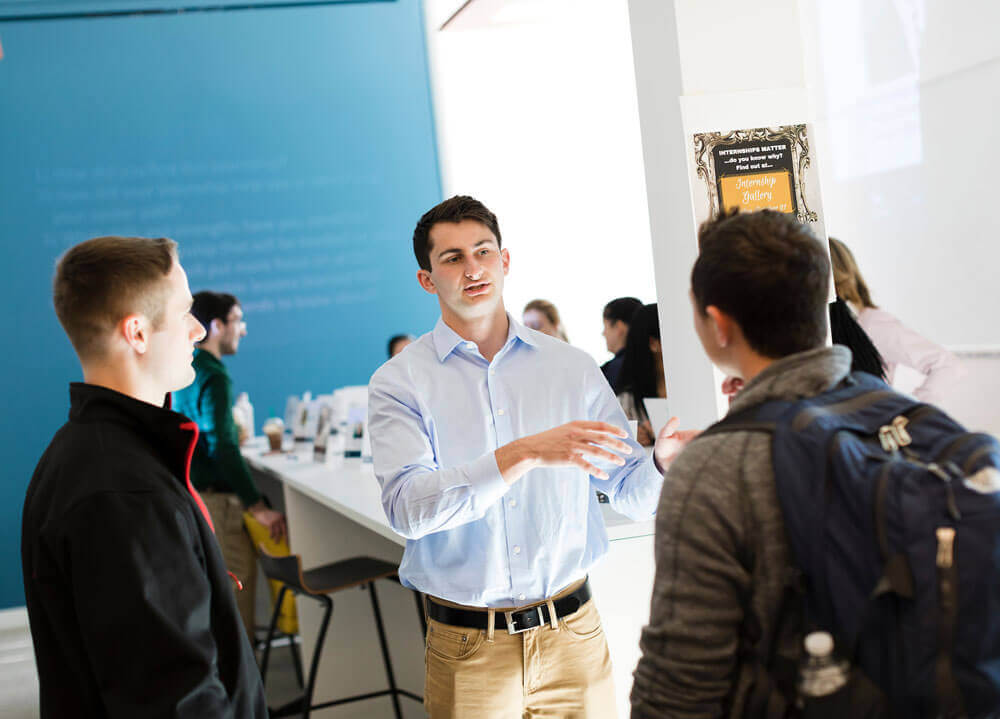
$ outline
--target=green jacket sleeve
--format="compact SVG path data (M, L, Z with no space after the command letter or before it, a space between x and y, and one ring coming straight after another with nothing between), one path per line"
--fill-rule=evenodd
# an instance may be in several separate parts
M217 473L239 498L245 507L251 506L261 499L261 495L248 469L239 449L238 434L232 412L233 400L231 382L228 377L221 375L214 375L207 380L203 388L199 404L200 413L199 424L205 438L209 456L215 464Z

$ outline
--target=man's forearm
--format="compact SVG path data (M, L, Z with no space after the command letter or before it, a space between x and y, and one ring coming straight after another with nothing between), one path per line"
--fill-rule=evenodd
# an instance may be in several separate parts
M481 518L492 504L505 494L510 486L500 474L494 452L489 452L466 464L445 469L413 466L412 459L404 469L392 469L388 472L379 466L379 452L376 448L376 476L381 486L382 503L391 527L399 534L409 539L417 539L431 533L453 528Z
M501 475L507 484L512 484L521 478L531 469L537 466L536 460L531 456L522 440L515 440L495 450L494 455Z

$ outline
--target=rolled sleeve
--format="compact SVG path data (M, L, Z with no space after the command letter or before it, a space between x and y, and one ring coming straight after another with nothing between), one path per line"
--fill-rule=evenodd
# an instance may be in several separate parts
M469 485L473 493L475 503L483 507L489 507L501 498L507 491L509 486L502 476L496 461L495 451L484 455L467 466L468 472Z
M419 402L407 387L377 373L369 387L369 418L375 474L381 488L381 499L390 526L404 538L415 539L481 519L488 509L508 491L509 487L500 474L493 450L470 462L443 470L437 462L429 430L420 411Z

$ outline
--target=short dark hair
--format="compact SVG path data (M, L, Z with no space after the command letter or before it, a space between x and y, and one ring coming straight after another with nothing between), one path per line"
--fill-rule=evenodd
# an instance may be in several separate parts
M416 259L420 268L427 271L431 269L430 259L431 245L429 235L434 225L443 222L459 223L464 220L473 220L482 224L493 233L496 238L498 247L501 247L501 236L496 216L483 204L470 196L457 195L440 203L425 213L418 222L413 232L413 248Z
M53 303L58 318L80 359L84 360L102 357L107 349L106 340L119 322L133 312L148 316L155 330L160 327L164 317L168 288L166 279L177 260L177 244L168 238L150 238L106 236L91 239L71 247L58 261L53 282Z
M714 306L735 319L752 349L763 356L774 359L821 346L827 337L830 264L824 247L808 227L786 214L770 210L763 210L751 213L725 213L703 224L699 230L699 255L692 270L691 287L697 308L703 315L709 306Z
M233 307L240 304L237 298L231 294L202 290L193 295L193 302L191 310L192 315L201 323L205 330L207 338L210 333L210 327L212 320L219 319L225 324Z
M610 322L621 321L630 324L633 316L638 308L642 306L641 301L634 297L621 297L610 301L605 305L602 318Z
M395 345L399 342L406 340L412 341L414 339L412 335L406 334L397 334L390 338L387 345L387 353L390 358L392 358Z

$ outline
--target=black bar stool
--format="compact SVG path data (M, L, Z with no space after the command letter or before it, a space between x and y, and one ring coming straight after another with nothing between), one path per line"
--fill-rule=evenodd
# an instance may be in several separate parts
M298 639L298 634L289 634L276 629L273 633L260 638L259 632L268 630L269 626L255 625L255 633L252 643L254 650L262 656L265 650L270 644L286 642L289 648L295 676L299 689L304 689L305 683L300 653L297 645Z
M422 697L397 687L388 648L381 614L374 583L376 579L391 579L397 581L398 565L369 557L356 557L328 564L303 572L299 554L278 557L268 554L261 546L259 559L266 577L285 583L279 593L271 619L261 664L262 679L265 683L270 649L270 641L275 631L280 607L286 591L292 591L298 595L313 598L325 607L312 658L308 679L302 697L269 712L272 719L298 714L307 719L312 710L389 695L391 695L396 718L402 719L398 696L405 696L422 703ZM317 704L312 704L318 666L333 608L333 601L329 595L341 590L366 585L369 592L389 687L385 690L358 695ZM419 596L417 605L423 627L425 621Z

